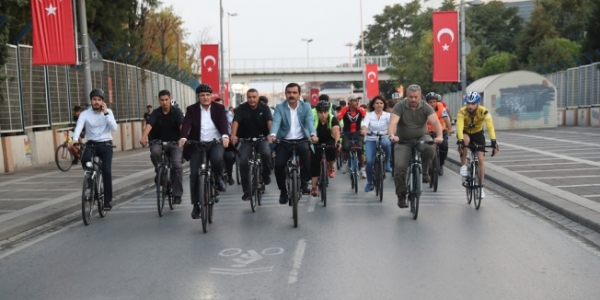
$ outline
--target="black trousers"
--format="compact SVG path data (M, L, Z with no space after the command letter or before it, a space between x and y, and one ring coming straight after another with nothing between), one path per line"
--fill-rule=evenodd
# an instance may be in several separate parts
M311 177L319 177L321 169L320 167L322 155L322 149L320 145L314 145L314 153L311 157ZM336 157L336 152L337 152L336 148L325 148L326 158L327 162L335 161ZM334 146L336 142L332 140L326 144L328 146Z
M192 204L199 204L199 182L198 184L199 172L200 165L205 161L204 152L198 152L194 153L190 159L190 189ZM223 145L219 143L213 143L210 147L207 152L211 165L213 178L215 178L215 182L219 182L223 173L224 149Z
M242 182L242 188L244 193L250 193L251 189L251 175L249 172L249 168L248 159L251 155L252 149L252 144L249 142L244 142L240 145L239 152L239 160L240 178ZM262 141L257 143L257 151L261 157L261 161L262 167L261 174L263 178L270 176L271 172L271 151L269 147L268 141Z
M112 177L111 173L112 167L112 161L113 153L112 142L97 142L89 141L85 144L90 145L94 145L95 149L95 155L99 157L102 161L102 176L104 188L104 199L105 203L111 203L112 199ZM91 161L92 158L91 147L86 147L85 151L82 157L82 165L84 169L87 162Z
M283 144L278 144L275 150L276 153L274 170L277 183L279 190L283 192L287 192L286 184L285 169L288 161L292 155L292 152L289 147ZM309 146L306 142L302 144L299 144L296 148L296 153L300 161L301 168L300 171L302 185L306 184L311 178L310 173L310 161ZM295 141L300 141L298 140L292 140Z
M235 152L231 151L225 151L224 154L224 160L226 171L227 174L229 178L232 178L233 169L233 165L235 161Z

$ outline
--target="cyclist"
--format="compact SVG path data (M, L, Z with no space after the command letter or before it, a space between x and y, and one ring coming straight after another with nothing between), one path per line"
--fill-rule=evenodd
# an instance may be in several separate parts
M200 211L199 203L198 180L200 166L206 159L210 160L211 164L217 192L225 191L225 186L221 179L223 172L223 159L225 150L229 145L228 123L224 106L211 101L213 91L211 86L207 84L200 84L196 89L196 94L199 101L187 107L180 134L179 146L183 147L187 139L204 142L210 142L216 139L222 139L221 144L217 143L213 143L206 153L208 157L204 157L203 153L196 151L196 147L192 145L185 146L183 152L183 156L186 161L190 161L190 190L193 210L191 215L193 219L198 219Z
M488 110L479 104L481 101L481 96L476 92L470 92L465 99L466 105L459 110L457 117L457 135L461 165L460 172L461 176L468 176L466 161L468 150L464 147L469 145L472 140L479 145L478 152L478 157L481 173L481 183L483 186L485 173L484 154L486 141L484 136L483 125L484 122L489 133L494 154L498 153L499 149L496 139L492 117ZM481 192L481 198L485 197L484 189L482 187Z
M263 103L268 106L269 105L269 101L267 97L265 96L260 96L259 99L259 101ZM269 109L271 113L271 117L274 114L274 110L271 108L269 108Z
M111 169L113 152L112 143L112 136L111 132L116 131L118 127L113 115L112 110L108 109L104 101L104 92L99 89L93 89L90 93L90 97L91 107L82 112L79 116L73 136L78 138L78 143L82 142L80 135L85 126L87 140L86 145L94 145L95 149L95 153L102 161L102 176L104 188L104 210L112 210L112 184ZM85 170L86 163L91 161L91 147L86 147L82 157L82 166Z
M352 138L357 140L359 148L357 151L357 155L359 160L361 171L361 177L366 179L366 175L363 151L364 140L360 133L362 121L366 115L366 111L361 107L359 105L359 99L363 98L353 94L348 97L348 107L343 107L338 115L338 119L343 122L342 131L346 136L343 139L343 143L342 150L344 157L342 169L342 173L346 174L348 170L348 161L350 149L350 141Z
M391 115L388 130L391 142L396 142L400 140L409 140L432 141L431 137L427 132L427 120L433 125L437 137L433 140L437 145L443 142L441 125L433 109L423 100L420 86L414 84L407 87L407 100L403 100L395 105ZM396 144L394 151L394 179L398 201L398 207L403 208L408 207L406 201L406 180L407 170L411 157L411 145ZM422 152L423 172L423 182L428 183L430 179L428 174L429 166L434 155L434 149L432 145L424 144L418 146L418 150Z
M378 95L371 100L369 104L369 113L367 113L362 123L362 135L365 136L366 164L367 182L364 191L369 193L373 188L373 171L377 147L378 136L369 136L366 134L375 132L381 134L387 135L390 118L390 114L387 110L387 102L383 97ZM385 167L387 172L392 172L391 166L389 165L391 148L391 143L388 137L386 136L381 138L381 145L385 153Z
M234 185L235 181L233 177L233 165L235 162L235 151L225 151L224 156L225 169L227 174L227 180L229 185ZM232 124L234 116L230 110L226 109L226 114L228 122L228 133L231 134L232 130ZM223 105L223 98L216 98L213 102Z
M238 143L238 138L253 138L261 136L268 137L272 123L272 116L269 107L259 100L259 93L256 89L252 88L247 91L247 101L238 107L232 125L232 135L231 140L234 145ZM251 197L251 175L249 171L248 159L250 158L252 151L251 143L242 143L239 149L239 168L242 175L241 177L243 193L242 198L243 201L249 201ZM271 171L271 152L267 140L257 143L257 153L260 155L262 164L262 180L265 185L269 185L271 181L270 177Z
M296 141L303 140L310 137L315 144L318 140L314 126L314 122L311 111L310 104L305 102L299 101L301 90L300 86L296 83L289 83L285 89L286 101L276 105L275 111L269 137L269 142L272 143L277 139L282 139ZM279 200L280 204L287 204L287 193L285 173L285 169L288 161L292 154L287 147L279 145L275 149L275 167L274 167L277 184L280 191L280 196ZM310 161L309 148L307 144L300 144L297 148L297 154L299 158L301 166L300 174L301 176L301 189L303 194L310 194L307 183L310 179Z
M402 100L402 98L400 94L401 93L396 93L398 92L392 94L392 100L396 103L397 103Z
M442 96L440 94L436 94L437 101L443 105L446 110L446 111L448 115L449 120L451 125L453 120L452 117L450 110L449 112L448 105L444 102L442 100ZM450 130L448 131L452 131L451 128L452 130L451 126L447 128ZM449 133L450 135L454 133Z
M447 156L448 150L448 134L452 134L452 126L450 122L449 117L446 110L442 104L437 101L437 94L431 92L426 95L426 100L429 105L433 108L440 123L442 127L443 133L443 143L439 145L440 157L440 169L438 173L441 175L443 174L443 168L445 160ZM433 126L428 121L427 125L429 134L435 133Z
M161 90L158 94L160 107L153 111L145 127L139 143L145 147L148 143L148 136L151 132L153 138L158 139L164 142L173 142L178 141L180 134L180 128L183 122L184 116L179 108L172 106L171 95L168 90ZM181 197L183 193L182 180L183 173L182 160L182 148L177 145L167 145L165 151L171 158L173 190L174 204L181 204ZM157 166L161 158L163 144L154 144L150 149L150 153L151 160L155 168L155 183L157 184L158 171Z
M74 158L72 163L73 165L77 164L79 157L80 159L80 154L79 152L81 147L79 143L76 144L72 142L77 140L78 139L74 136L73 136L70 141L69 146L74 154ZM77 122L82 110L81 106L78 105L73 107L73 121ZM81 139L85 138L85 133L83 129L80 135Z
M318 138L319 144L325 144L329 146L336 146L341 149L340 138L340 127L338 119L331 113L331 105L328 101L322 100L316 104L317 117L315 120L315 128ZM317 183L319 178L321 169L320 168L322 153L321 147L315 147L314 154L311 159L311 166L312 186L311 195L315 198L318 194ZM328 174L329 178L335 178L335 173L334 164L336 157L336 148L326 148L326 157L328 164L326 173Z

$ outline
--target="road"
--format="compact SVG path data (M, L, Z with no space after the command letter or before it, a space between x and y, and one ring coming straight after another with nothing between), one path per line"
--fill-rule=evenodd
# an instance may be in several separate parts
M346 175L340 174L330 182L328 206L324 208L317 199L305 195L300 203L299 228L293 228L291 207L278 204L274 180L257 212L252 214L248 203L240 200L241 186L230 186L215 208L214 221L207 234L202 233L200 220L191 220L187 179L183 205L158 217L155 206L155 193L151 188L129 195L130 201L116 208L104 220L94 215L91 226L84 226L77 214L70 216L75 220L28 241L0 251L0 293L3 299L596 299L600 293L600 248L583 243L576 237L516 205L503 195L488 189L480 210L468 205L457 174L449 170L440 180L440 191L434 193L425 188L418 220L413 220L408 210L397 208L391 179L386 180L384 202L376 201L374 193L363 193L364 179L357 194L351 193Z

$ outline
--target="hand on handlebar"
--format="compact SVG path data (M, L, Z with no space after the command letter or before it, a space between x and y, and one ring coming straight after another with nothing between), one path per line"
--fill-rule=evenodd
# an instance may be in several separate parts
M435 144L439 144L438 145L443 143L443 138L438 136L438 137L435 138L434 141Z
M317 143L319 140L317 136L315 135L310 137L312 138L311 139L313 143Z
M234 145L238 143L238 137L236 136L231 136L231 141Z
M142 137L140 140L140 144L144 147L146 147L148 144L148 138L146 137Z
M180 139L178 143L179 147L183 147L185 144L187 140L183 138L181 139Z
M268 136L268 141L270 144L275 142L276 141L276 137L271 135Z

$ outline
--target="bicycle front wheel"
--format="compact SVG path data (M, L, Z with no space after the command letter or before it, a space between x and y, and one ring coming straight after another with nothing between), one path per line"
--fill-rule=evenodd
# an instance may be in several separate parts
M89 173L84 176L82 191L82 215L83 221L85 225L90 225L91 219L94 203L93 194L93 183L91 179Z
M437 152L434 161L432 162L434 165L433 170L434 171L430 173L430 181L434 192L437 192L438 186L439 175L440 165L440 161L439 152Z
M327 186L327 167L328 165L326 161L322 161L321 166L321 171L319 187L320 191L321 200L323 203L324 207L326 207L327 201L327 194L326 190Z
M207 210L208 198L210 194L208 189L209 185L207 181L209 180L205 174L199 175L199 180L198 184L199 188L199 195L200 215L202 226L203 233L207 233L207 218L208 220Z
M241 183L240 179L239 162L239 157L236 156L235 169L236 175L236 179L237 185L240 185Z
M298 226L298 202L299 198L298 193L299 186L298 185L299 179L299 175L297 170L292 170L291 175L290 173L291 178L292 194L292 198L289 200L292 201L293 214L294 226L296 229Z
M256 169L254 165L250 163L250 174L252 175L251 188L250 203L252 212L255 212L258 199L258 193L259 195L258 186L258 181Z
M479 166L477 162L475 162L473 168L473 196L475 208L478 209L480 208L482 198L481 197L482 195L481 190L482 192L482 187L480 170Z
M413 188L411 204L412 208L411 210L413 214L413 219L416 220L418 216L419 210L419 203L421 191L421 171L418 167L414 167L412 171L412 184Z
M108 211L104 210L104 189L103 178L101 172L97 171L96 173L98 177L97 176L96 185L96 196L99 215L102 219L103 218L107 215Z
M169 205L170 210L172 210L174 209L174 205L173 186L171 169L167 169L169 170L166 172L168 180L167 179L166 195L167 201Z
M55 161L58 168L62 171L68 171L71 167L73 165L74 157L73 153L71 151L68 146L69 145L65 143L57 147L57 148L55 152Z
M166 185L162 182L166 181L167 173L165 168L161 166L160 168L159 166L157 181L156 185L157 193L157 202L158 214L161 218L163 214L163 212L165 199L167 196L166 194L167 190Z

